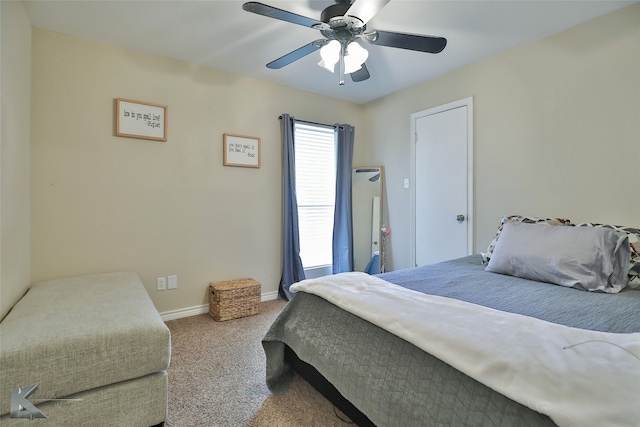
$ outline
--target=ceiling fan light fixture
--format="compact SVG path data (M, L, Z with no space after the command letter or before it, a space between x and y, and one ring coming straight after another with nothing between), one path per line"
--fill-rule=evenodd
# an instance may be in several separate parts
M368 59L368 51L361 46L356 42L352 42L347 45L344 57L344 72L348 74L352 73L362 68L362 64ZM320 49L321 58L322 58L318 65L335 74L335 65L339 62L342 49L339 41L335 40L332 40Z
M324 68L333 73L335 72L335 64L339 61L340 55L341 47L340 43L336 40L332 40L320 49L321 58L322 58L318 65Z

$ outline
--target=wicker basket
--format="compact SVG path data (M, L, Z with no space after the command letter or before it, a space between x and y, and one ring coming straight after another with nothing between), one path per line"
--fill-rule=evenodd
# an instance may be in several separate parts
M258 314L260 311L261 291L261 287L260 283L250 278L211 283L209 291L210 315L217 321L223 321Z

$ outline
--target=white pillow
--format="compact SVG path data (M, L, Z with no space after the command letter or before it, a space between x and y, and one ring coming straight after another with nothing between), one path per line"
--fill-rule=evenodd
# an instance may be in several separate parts
M549 218L535 217L516 215L509 215L503 217L495 235L488 247L486 253L481 253L482 257L483 257L482 264L486 265L492 256L493 251L502 231L504 224L509 221L516 222L521 222L533 224L541 224L553 226L570 226L572 222L568 219L560 218Z
M607 228L626 233L629 238L631 257L630 265L628 273L628 280L627 287L633 289L640 289L640 229L631 227L605 224L583 223L575 225L578 227L600 227Z
M572 227L551 227L543 225L514 222L506 222L491 258L485 270L493 272L585 290L612 293L618 292L626 286L630 259L630 252L627 234L604 228Z

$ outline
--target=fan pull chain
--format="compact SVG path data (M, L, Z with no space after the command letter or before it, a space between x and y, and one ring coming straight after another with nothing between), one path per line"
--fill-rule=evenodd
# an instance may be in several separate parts
M345 70L345 57L347 45L345 41L341 41L341 48L339 60L340 75L339 76L339 85L342 86L345 84L345 76L344 78Z

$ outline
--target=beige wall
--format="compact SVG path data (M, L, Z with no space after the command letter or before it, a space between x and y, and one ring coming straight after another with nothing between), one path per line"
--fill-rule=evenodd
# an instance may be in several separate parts
M368 104L365 108L365 138L373 143L370 162L385 165L388 206L388 223L391 228L388 262L393 269L409 267L410 190L402 189L403 179L410 176L410 114L470 96L474 97L475 187L475 252L484 251L492 237L502 216L508 214L564 216L576 222L585 221L604 222L640 227L640 190L638 186L638 160L640 156L640 3L597 19L556 35L502 54Z
M139 274L161 313L205 304L207 283L211 281L251 276L263 283L263 293L275 292L280 277L281 215L279 114L286 111L303 119L327 123L348 122L356 126L355 163L385 165L387 206L385 221L392 229L387 265L394 269L409 267L409 191L401 188L410 168L410 113L473 95L475 111L475 251L484 250L503 214L567 216L576 221L590 220L640 226L640 200L636 184L640 142L640 5L635 5L549 38L521 47L363 106L353 104L216 71L36 29L32 35L31 282L70 275L129 269ZM169 105L169 141L162 143L113 136L113 98L124 97ZM262 136L262 167L258 169L222 167L221 137L224 132ZM179 290L155 292L155 277L178 274ZM24 199L27 175L14 188ZM17 243L24 247L29 228L24 226ZM29 275L21 272L18 289L22 293ZM11 209L11 217L24 217L23 212ZM21 264L29 264L28 256L20 256ZM3 168L3 206L6 198Z
M42 30L33 29L32 182L32 281L127 269L139 274L160 313L206 304L208 283L250 276L262 283L262 293L276 292L281 274L281 151L279 114L286 112L302 119L325 123L348 122L356 127L356 161L361 155L362 106L217 71ZM120 97L168 105L168 142L159 142L113 136L114 99ZM262 137L261 168L223 167L222 136L223 132ZM156 291L156 277L178 275L178 290Z
M1 99L0 136L1 154L0 183L1 187L0 196L0 319L4 317L12 306L28 289L30 282L30 199L29 195L30 151L30 73L31 51L31 25L21 3L1 1L0 5L1 25L1 58L0 85Z

